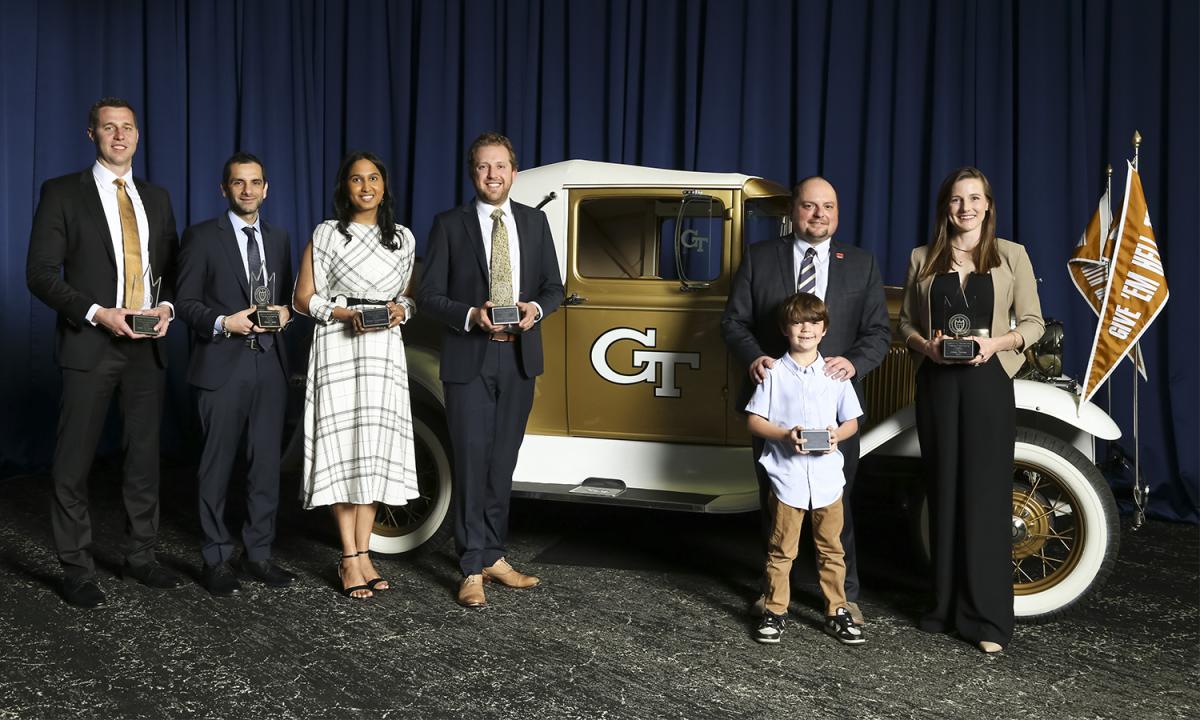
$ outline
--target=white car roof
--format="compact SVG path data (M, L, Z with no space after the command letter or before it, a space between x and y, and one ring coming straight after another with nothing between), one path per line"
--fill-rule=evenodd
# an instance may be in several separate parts
M528 203L540 190L540 196L532 203L536 204L548 192L558 188L581 187L634 187L638 186L694 188L740 188L753 177L746 174L687 171L584 160L568 160L525 170L519 170L514 185L514 193L520 201Z

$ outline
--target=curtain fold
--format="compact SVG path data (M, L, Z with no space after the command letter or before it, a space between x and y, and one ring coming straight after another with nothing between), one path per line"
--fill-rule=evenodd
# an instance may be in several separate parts
M0 358L5 405L0 432L4 474L45 466L52 450L59 378L52 361L53 316L24 289L24 258L39 186L43 180L87 167L95 153L85 135L87 107L100 95L123 95L137 108L143 133L134 172L170 190L180 228L221 213L220 163L237 148L263 157L271 186L263 217L290 230L298 257L315 224L329 214L333 173L346 150L370 149L388 162L400 220L413 228L421 247L434 213L470 198L464 153L474 135L494 128L514 138L522 168L576 157L684 169L747 172L786 182L819 172L838 188L842 209L839 238L874 251L890 284L902 284L909 251L928 239L932 198L939 180L956 166L974 163L988 174L997 195L999 232L1027 246L1039 277L1045 312L1067 324L1066 371L1081 375L1096 321L1067 279L1066 260L1103 189L1104 165L1111 162L1120 189L1133 130L1143 133L1142 176L1172 291L1172 301L1142 341L1152 379L1141 387L1141 458L1156 515L1198 520L1197 385L1196 197L1200 196L1197 93L1200 14L1193 0L756 0L392 0L385 2L323 0L92 2L49 0L32 5L5 0L1 34L0 219L6 235L0 255L7 350ZM186 451L189 399L185 383L186 339L174 332L165 440L168 451ZM1113 415L1126 434L1119 445L1132 455L1131 374L1126 366L1113 376Z

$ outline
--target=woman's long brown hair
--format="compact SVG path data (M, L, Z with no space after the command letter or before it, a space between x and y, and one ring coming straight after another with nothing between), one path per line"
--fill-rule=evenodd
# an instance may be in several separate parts
M988 207L981 229L980 240L973 252L975 272L984 273L1001 264L995 233L995 204L990 183L984 174L976 167L966 166L952 172L943 180L937 195L933 238L930 252L920 276L922 280L933 275L950 272L953 268L951 241L957 234L950 223L949 212L950 197L956 183L966 179L976 179L981 182Z

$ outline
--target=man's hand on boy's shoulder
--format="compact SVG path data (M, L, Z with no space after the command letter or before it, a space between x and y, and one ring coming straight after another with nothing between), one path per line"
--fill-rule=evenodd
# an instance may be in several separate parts
M837 356L825 358L824 374L829 377L836 380L852 380L856 375L856 370L852 362L845 357Z

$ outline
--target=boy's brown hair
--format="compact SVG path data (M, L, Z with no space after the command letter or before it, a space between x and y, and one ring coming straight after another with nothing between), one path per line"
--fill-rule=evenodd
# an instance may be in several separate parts
M803 322L821 322L827 329L829 324L829 317L826 304L817 296L806 292L800 292L789 297L780 307L778 315L778 321L781 332L785 332L790 324Z

